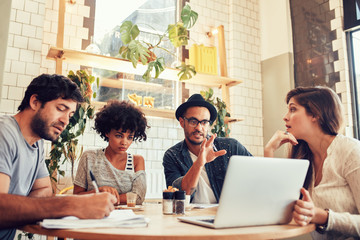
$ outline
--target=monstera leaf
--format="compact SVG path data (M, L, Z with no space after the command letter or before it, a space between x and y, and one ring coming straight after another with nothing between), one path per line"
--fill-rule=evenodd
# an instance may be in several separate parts
M184 26L183 23L179 22L176 25L172 24L171 23L168 27L169 38L171 42L175 47L178 47L189 44L188 43L188 32Z
M140 41L136 40L131 40L128 45L129 46L122 46L119 51L120 55L124 58L130 60L132 63L134 68L136 68L137 64L140 61L144 66L148 61L149 56L150 58L150 53L149 51Z
M154 78L158 78L160 74L160 73L164 71L164 67L165 63L164 58L160 57L154 61L149 63L146 71L143 75L142 77L147 81L145 82L149 82L149 81L151 77L151 73L155 68L155 74Z
M196 22L198 17L198 13L195 12L191 10L191 8L188 4L186 5L185 5L181 12L181 18L184 24L184 27L187 28L191 28Z
M155 74L154 78L158 78L161 72L164 72L165 64L164 58L157 58L154 50L157 49L169 52L169 51L160 45L162 41L170 41L175 48L180 47L188 44L189 37L188 28L191 28L197 20L198 14L192 10L188 4L182 9L181 16L181 21L175 24L169 24L166 32L159 35L159 39L157 43L152 43L144 41L141 41L137 39L140 33L139 27L130 21L124 21L120 27L121 39L124 45L118 50L121 57L132 62L133 67L136 68L138 63L140 62L144 65L149 65L142 77L147 81L149 81L151 77L151 73L155 70ZM180 80L186 80L192 78L192 76L196 74L195 67L191 65L186 65L183 63L180 67L176 67L181 70L178 75Z
M180 69L180 71L177 75L179 76L179 80L186 80L190 79L196 74L195 67L192 65L187 65L184 63L182 63L181 66L175 68Z
M130 21L126 21L120 26L121 39L124 44L128 44L133 40L135 40L138 35L139 35L140 31L137 25L135 25Z

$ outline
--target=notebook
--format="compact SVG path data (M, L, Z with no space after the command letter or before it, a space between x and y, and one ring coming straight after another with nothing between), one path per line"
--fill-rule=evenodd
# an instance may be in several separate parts
M227 170L216 216L190 216L178 217L179 220L185 222L212 228L224 228L263 225L284 224L289 223L292 218L292 213L295 202L300 197L300 190L303 185L310 161L301 159L289 159L241 156L232 156L229 161L228 169Z

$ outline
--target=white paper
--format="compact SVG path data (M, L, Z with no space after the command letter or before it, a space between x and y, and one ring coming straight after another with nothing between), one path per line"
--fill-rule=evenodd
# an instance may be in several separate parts
M191 204L191 206L195 209L202 209L216 207L220 204L202 204L194 203L196 204Z
M65 217L60 219L44 219L40 224L42 227L50 229L67 229L90 228L102 228L125 227L146 227L149 221L150 220L142 215L137 215L131 210L113 210L109 216L102 219L80 219L76 217L72 216Z

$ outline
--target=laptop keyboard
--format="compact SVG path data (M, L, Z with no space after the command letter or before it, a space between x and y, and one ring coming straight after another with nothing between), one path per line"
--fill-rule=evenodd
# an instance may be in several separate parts
M200 221L201 221L209 223L214 223L214 219L200 219Z

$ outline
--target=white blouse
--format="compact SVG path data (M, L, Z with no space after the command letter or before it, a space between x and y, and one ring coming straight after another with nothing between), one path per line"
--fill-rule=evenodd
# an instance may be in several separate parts
M327 150L327 156L323 165L321 182L314 188L314 179L309 188L310 194L315 205L317 207L330 209L329 214L328 226L324 235L320 234L316 232L312 233L314 239L357 239L360 235L360 151L360 143L358 140L341 135L337 135ZM358 236L355 238L350 236Z

